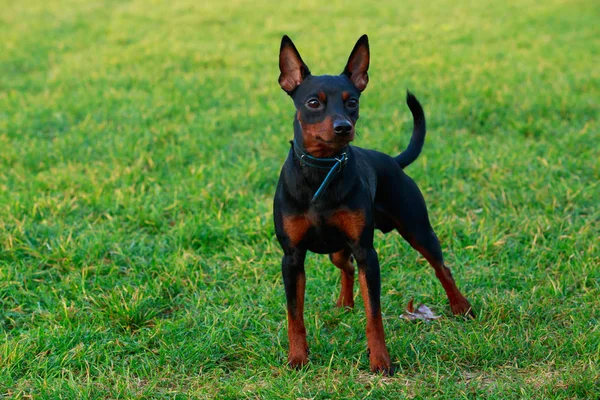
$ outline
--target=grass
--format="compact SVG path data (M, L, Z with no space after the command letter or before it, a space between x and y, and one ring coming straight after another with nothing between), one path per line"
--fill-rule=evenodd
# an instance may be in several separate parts
M600 398L600 194L598 165L600 77L599 9L593 0L428 2L326 3L311 0L292 4L240 1L0 1L0 392L0 396L15 398L476 398ZM382 266L382 301L388 345L398 373L390 378L369 374L362 301L352 313L334 308L340 276L324 257L311 256L307 262L307 325L312 363L300 372L285 368L287 344L283 285L280 276L280 250L272 228L271 204L279 169L289 149L293 105L277 85L277 53L281 34L289 33L314 73L338 73L357 38L365 32L371 36L371 81L363 97L357 145L396 154L408 144L412 120L402 98L409 87L424 104L430 132L421 158L407 169L425 194L432 220L457 281L479 313L474 322L452 318L442 289L424 260L397 235L377 235L376 242ZM397 318L412 297L446 317L432 323L408 323Z

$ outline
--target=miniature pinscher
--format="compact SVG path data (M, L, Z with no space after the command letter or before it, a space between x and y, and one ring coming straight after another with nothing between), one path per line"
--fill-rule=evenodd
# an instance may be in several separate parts
M304 320L305 272L304 263L307 251L329 255L331 262L341 270L341 290L337 306L353 308L354 260L358 266L358 276L367 319L366 330L371 371L389 374L394 372L385 342L380 303L380 269L377 253L373 246L374 228L386 233L395 230L428 260L446 292L453 313L473 316L470 303L458 289L449 269L445 266L439 241L431 226L423 196L415 183L403 170L417 158L423 146L426 129L424 112L416 97L407 91L407 104L413 116L414 126L410 142L406 150L394 157L372 150L351 146L359 113L359 95L367 87L370 56L368 37L364 34L356 44L341 75L313 76L290 38L283 35L279 58L279 85L292 99L296 108L294 119L294 136L289 153L281 171L274 199L274 221L277 238L283 250L282 269L287 305L289 347L288 362L293 367L300 367L308 363L308 349Z

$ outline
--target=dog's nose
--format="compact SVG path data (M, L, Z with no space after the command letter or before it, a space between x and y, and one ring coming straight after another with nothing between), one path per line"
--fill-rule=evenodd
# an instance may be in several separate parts
M334 127L333 128L335 133L340 136L345 136L349 135L352 130L352 125L347 121L339 121L334 123Z

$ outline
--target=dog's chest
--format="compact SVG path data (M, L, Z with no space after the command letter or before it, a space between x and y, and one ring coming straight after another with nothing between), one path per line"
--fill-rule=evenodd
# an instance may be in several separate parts
M336 210L325 213L308 212L302 215L294 217L294 225L289 227L298 235L296 240L304 245L310 251L323 254L336 252L346 247L350 244L358 241L365 226L365 213L361 210L350 210L345 208L341 208Z

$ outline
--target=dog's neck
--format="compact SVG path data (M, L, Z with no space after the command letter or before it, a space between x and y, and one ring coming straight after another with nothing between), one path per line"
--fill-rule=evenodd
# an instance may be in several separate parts
M317 202L323 195L330 185L345 168L349 158L348 153L344 152L333 158L326 158L314 157L307 153L294 140L290 142L292 147L292 156L295 160L295 163L303 175L324 176L320 181L319 185L311 199L311 203Z

